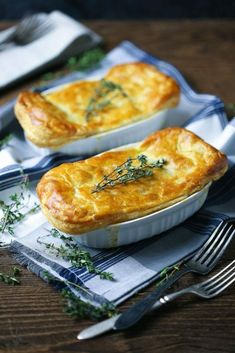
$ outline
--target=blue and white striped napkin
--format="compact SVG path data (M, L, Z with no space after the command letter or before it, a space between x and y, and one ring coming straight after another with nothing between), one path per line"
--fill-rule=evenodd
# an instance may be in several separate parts
M154 64L161 70L177 79L182 89L180 105L175 109L167 122L165 126L176 125L183 126L194 132L216 147L220 148L228 155L230 163L230 169L222 179L212 185L208 198L204 207L192 217L179 226L162 234L141 242L127 246L109 250L86 249L91 253L95 266L99 269L113 273L115 281L102 280L97 276L88 272L84 269L77 269L68 262L48 252L44 245L38 243L37 238L48 234L51 227L40 212L30 216L21 224L17 226L11 248L19 262L27 266L33 272L42 277L45 270L49 272L62 281L66 280L83 286L86 290L86 294L82 291L70 287L77 296L96 305L112 302L116 306L139 290L157 279L162 269L171 266L187 257L199 248L222 220L235 216L235 120L228 123L224 111L223 104L219 98L209 95L199 95L190 88L178 70L171 65L157 59L142 51L129 42L124 42L109 53L98 69L91 71L89 75L100 73L115 64L123 62L140 60ZM17 185L22 177L22 171L29 176L31 182L30 186L33 194L35 182L45 171L62 162L77 160L85 156L66 156L59 153L44 157L36 156L29 150L25 150L25 142L17 132L10 145L0 153L4 153L5 167L0 170L0 199L6 200L11 193L17 189ZM85 77L80 73L74 73L54 83L55 85ZM11 119L13 113L8 104L8 109L1 108L4 119ZM57 239L48 237L47 242L55 242L59 245L61 241ZM9 235L4 234L4 241L10 239ZM37 197L33 196L31 202Z

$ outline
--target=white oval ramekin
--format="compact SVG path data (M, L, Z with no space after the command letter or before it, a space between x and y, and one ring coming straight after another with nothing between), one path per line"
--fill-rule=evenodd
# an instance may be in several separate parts
M142 120L137 121L129 125L122 126L118 128L101 133L85 138L69 143L57 148L42 148L38 147L26 139L26 140L33 149L35 151L40 155L45 156L55 152L59 152L71 155L88 154L96 154L103 151L116 147L138 141L143 139L147 136L155 131L160 129L164 126L168 116L170 109L164 109ZM69 84L65 84L58 87L55 87L43 92L42 94L45 95L48 93L59 90L68 85ZM93 80L97 80L101 78L96 76L91 78Z
M95 248L110 248L137 242L141 240L146 239L161 233L181 223L201 208L206 199L209 189L211 183L209 183L201 190L180 201L173 205L161 210L140 218L116 224L110 225L104 228L87 233L78 236L74 236L74 240L83 245Z

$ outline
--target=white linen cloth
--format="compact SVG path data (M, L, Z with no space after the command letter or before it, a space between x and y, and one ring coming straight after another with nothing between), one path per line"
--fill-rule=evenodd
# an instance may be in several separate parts
M137 48L129 42L124 42L108 54L98 69L91 71L89 75L104 71L109 67L117 63L140 60L151 63L166 73L172 75L178 80L182 91L180 104L169 116L166 126L183 126L197 134L208 142L224 151L229 156L230 168L223 178L212 185L206 202L203 208L189 219L173 229L144 241L127 246L109 250L86 249L91 253L95 265L100 269L113 273L115 281L102 280L97 276L88 272L84 268L77 269L68 262L48 252L43 245L38 244L37 240L38 236L46 235L51 227L47 222L41 212L29 217L15 228L15 236L11 237L7 234L2 235L0 239L5 242L12 240L11 249L14 253L17 260L39 276L43 277L43 272L46 270L62 281L68 280L81 285L85 287L87 291L85 297L83 292L73 289L74 293L83 299L91 302L95 305L111 302L116 306L139 290L157 279L162 269L177 263L196 251L206 240L221 221L235 216L235 119L228 123L224 111L223 104L219 98L209 95L201 95L194 92L188 85L178 70L171 65L153 57ZM31 183L31 190L34 195L35 183L44 172L54 166L65 161L75 161L85 156L68 156L57 153L46 157L35 156L32 151L26 149L24 140L19 138L16 134L9 146L0 152L0 159L5 159L5 167L0 170L0 199L7 201L9 197L14 191L22 178L22 171L29 176ZM86 74L74 73L54 83L68 82L82 77ZM12 121L12 109L9 105L2 108L2 116ZM60 241L51 237L46 240L60 245ZM30 202L34 201L35 194Z
M15 46L0 52L0 89L38 70L59 62L62 62L72 55L77 55L86 50L91 48L101 42L101 37L82 24L59 11L54 11L47 16L51 24L51 29L44 35L28 44L23 46Z

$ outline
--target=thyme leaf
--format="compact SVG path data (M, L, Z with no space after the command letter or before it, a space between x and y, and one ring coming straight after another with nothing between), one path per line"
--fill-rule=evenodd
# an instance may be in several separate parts
M78 244L74 241L72 237L66 236L62 234L57 230L53 228L51 229L49 234L42 236L38 237L37 240L38 243L44 245L46 249L57 256L61 256L65 260L70 262L74 267L81 268L85 268L89 273L93 273L97 275L102 279L114 281L112 273L100 270L94 264L91 256L89 252L81 248L79 248ZM43 241L44 238L50 236L50 235L56 238L59 238L63 243L58 246L53 243L50 243Z
M182 263L179 263L171 267L167 267L163 269L160 273L160 279L156 284L157 287L160 286L167 280L171 277L177 272L179 271L181 264Z
M87 302L84 302L68 289L61 289L61 293L64 300L64 311L74 319L81 318L89 318L94 320L98 320L104 317L110 317L117 314L117 309L111 304L105 304L97 307ZM83 286L73 283L67 280L63 281L53 276L45 270L43 276L49 283L54 284L58 283L63 286L68 285L73 288L76 289L87 292L88 295L92 295Z
M0 272L0 282L7 283L5 284L12 285L18 285L20 284L20 280L16 277L19 277L21 274L21 270L17 267L13 267L13 268L10 274L5 274L2 272Z
M49 81L57 79L63 76L69 72L76 71L84 71L92 68L98 64L104 57L105 53L100 47L96 47L98 48L91 49L78 56L74 56L69 58L64 66L61 70L53 72L48 72L42 75L41 78L40 85L45 85Z
M227 103L229 104L225 104L225 110L227 115L229 119L232 119L235 115L235 104L233 103Z
M14 225L24 220L29 214L33 214L37 212L41 207L35 202L31 209L23 210L27 205L30 199L30 193L27 193L28 183L28 179L24 178L20 186L20 193L15 193L9 196L9 201L11 201L7 203L0 199L0 209L2 212L2 216L0 220L0 233L8 232L10 235L14 235Z
M112 316L117 314L118 312L116 308L111 304L107 303L100 306L101 307L96 307L91 304L87 302L84 302L80 299L76 297L73 293L69 291L64 289L62 292L62 295L67 302L66 303L64 307L64 311L74 319L79 318L90 318L94 320L98 320L105 317L112 317Z
M96 115L107 107L112 105L112 99L116 97L117 95L121 95L123 97L129 97L123 89L122 86L112 81L107 81L109 80L101 79L98 86L94 91L93 95L90 99L86 108L85 113L85 119L88 120L92 117ZM109 96L112 92L117 93L111 97ZM106 97L108 96L110 97L109 99Z
M102 49L98 47L98 48L91 49L85 52L78 57L72 57L68 59L66 66L69 70L74 71L83 71L89 69L97 64L104 58L105 54L105 53Z
M8 146L9 142L12 138L12 134L9 134L5 136L5 137L0 140L0 151L7 146Z
M134 158L128 158L125 162L118 166L109 174L104 176L102 180L98 183L92 191L92 193L100 192L101 191L108 187L113 187L118 184L125 184L132 181L138 180L139 178L151 176L153 175L153 168L162 168L166 162L166 160L162 158L150 163L146 155L141 154Z

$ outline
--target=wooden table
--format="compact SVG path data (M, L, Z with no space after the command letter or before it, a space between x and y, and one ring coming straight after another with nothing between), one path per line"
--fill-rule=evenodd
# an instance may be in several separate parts
M62 312L60 295L34 275L24 269L20 286L13 287L0 283L0 352L20 352L25 353L52 352L113 352L176 353L216 353L235 352L235 286L227 290L226 294L211 301L203 301L190 297L186 297L158 313L154 313L148 316L134 328L126 332L120 333L111 333L93 340L80 342L76 340L76 333L92 323L88 320L80 320L75 322ZM87 21L86 24L99 33L105 38L107 49L111 49L123 40L128 39L150 53L170 62L179 68L190 83L197 91L215 94L221 97L225 103L235 102L235 86L234 82L235 62L235 49L234 45L235 31L235 22L229 21L156 21L117 22L109 21ZM8 273L15 262L6 250L0 250L0 270ZM13 96L21 89L35 83L36 78L5 92L0 99L0 104ZM235 240L223 257L222 266L235 258ZM199 278L192 275L188 275L180 281L180 285L186 285ZM137 299L136 297L123 305L121 309L125 308ZM143 291L139 296L144 295L147 291ZM2 28L7 25L3 23Z

